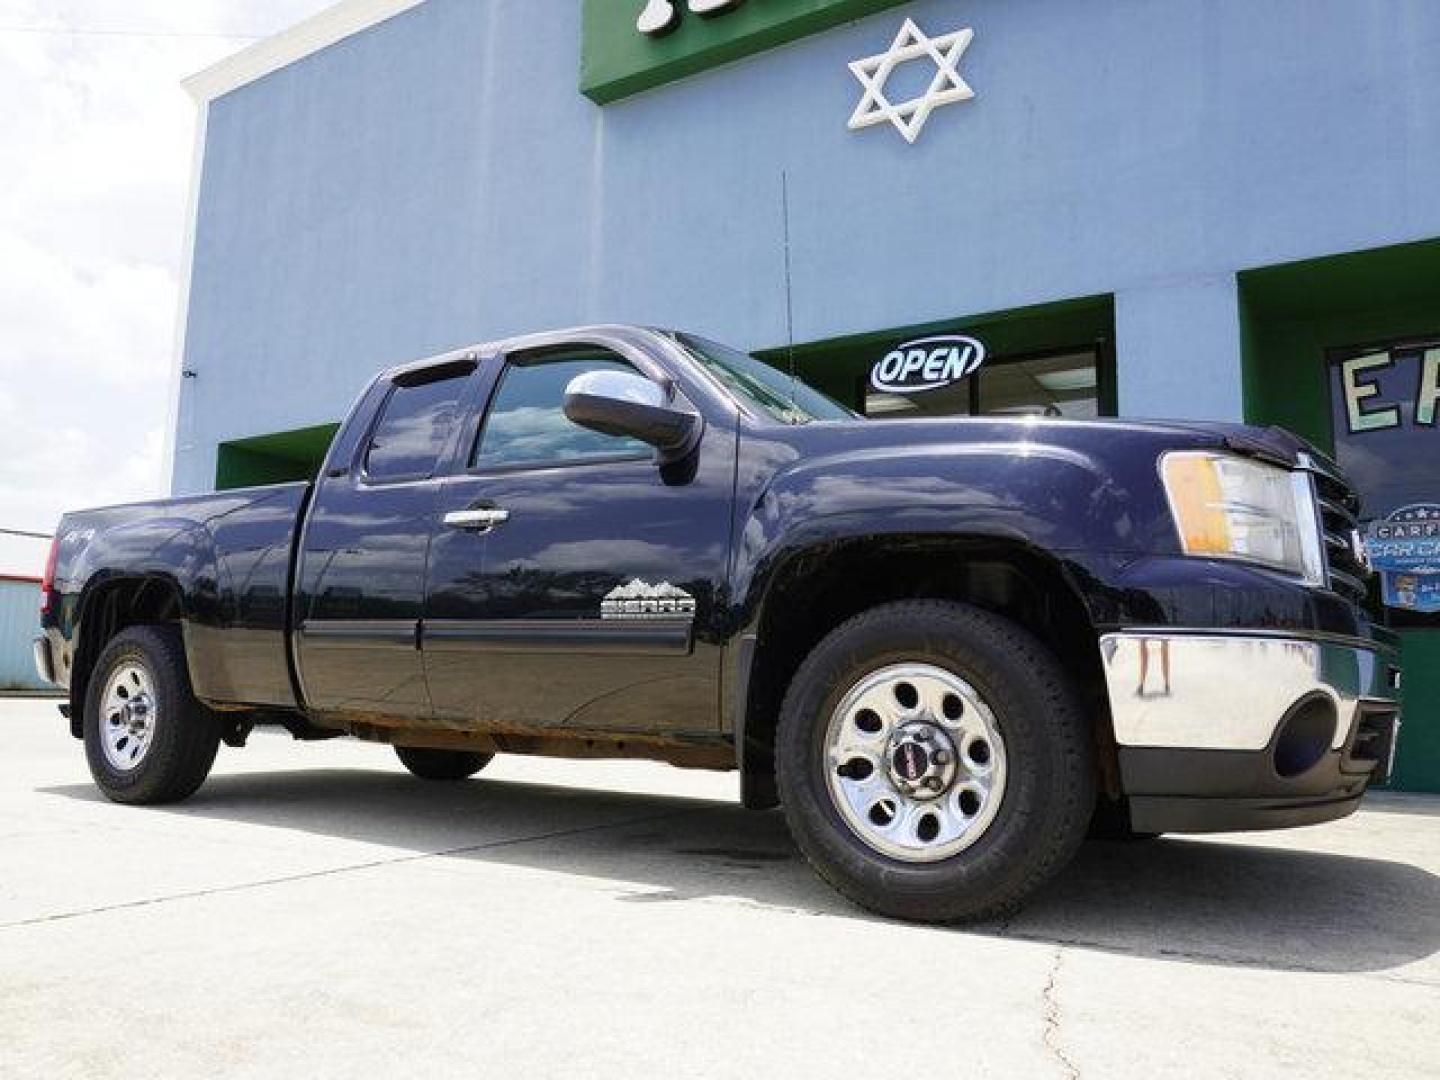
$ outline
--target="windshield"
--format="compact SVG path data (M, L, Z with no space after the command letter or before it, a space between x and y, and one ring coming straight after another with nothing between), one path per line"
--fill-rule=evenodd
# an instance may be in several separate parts
M705 339L682 333L673 333L673 338L690 352L697 362L730 392L772 418L787 424L801 424L817 420L846 420L856 418L856 414L815 389L751 355Z

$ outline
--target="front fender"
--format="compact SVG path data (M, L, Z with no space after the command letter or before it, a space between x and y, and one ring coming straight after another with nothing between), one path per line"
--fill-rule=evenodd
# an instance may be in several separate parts
M899 535L952 536L1025 545L1061 558L1068 552L1137 552L1173 544L1155 483L1135 484L1087 454L1067 447L1008 443L967 443L917 448L868 448L804 460L776 471L749 503L739 526L734 586L743 626L753 622L774 571L793 554L835 541Z

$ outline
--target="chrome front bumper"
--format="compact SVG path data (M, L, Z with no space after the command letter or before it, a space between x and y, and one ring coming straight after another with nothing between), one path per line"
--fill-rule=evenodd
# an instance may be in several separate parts
M1398 707L1400 679L1398 652L1386 646L1258 633L1163 630L1105 634L1100 642L1116 740L1120 747L1254 751L1269 748L1283 719L1297 706L1320 695L1334 703L1335 724L1329 747L1339 751L1350 737L1363 702Z

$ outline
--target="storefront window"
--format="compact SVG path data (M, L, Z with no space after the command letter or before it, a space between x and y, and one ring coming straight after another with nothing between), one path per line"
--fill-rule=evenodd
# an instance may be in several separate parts
M968 379L936 389L911 395L881 392L868 388L865 397L865 411L867 416L874 418L906 418L972 415L972 381Z
M1330 374L1333 425L1337 460L1360 492L1367 521L1364 530L1367 549L1381 577L1382 597L1390 624L1397 626L1440 626L1440 434L1436 414L1440 399L1440 341L1381 348L1344 350L1332 355Z
M1031 357L990 359L970 376L937 389L908 394L881 392L869 387L865 395L865 411L870 417L891 418L934 416L1031 416L1091 419L1101 415L1099 388L1099 356L1093 348Z
M995 364L988 370L981 370L978 385L981 415L1034 415L1080 419L1093 419L1099 417L1098 372L1096 357L1092 351Z

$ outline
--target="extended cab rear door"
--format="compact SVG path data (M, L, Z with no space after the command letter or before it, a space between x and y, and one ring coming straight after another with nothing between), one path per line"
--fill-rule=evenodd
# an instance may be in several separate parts
M314 711L374 714L377 718L428 718L431 709L419 649L419 621L423 608L426 558L441 481L437 471L450 457L476 361L465 357L407 369L373 389L352 421L364 427L363 435L321 476L302 534L295 603L297 663L306 703Z
M719 634L727 565L736 448L733 418L712 416L691 460L661 469L650 448L632 439L596 433L570 422L561 409L568 381L585 371L620 368L662 381L667 375L632 342L599 338L520 348L493 359L481 424L462 443L452 477L443 484L436 516L423 629L425 665L438 721L469 727L548 728L606 731L713 731L718 728Z

